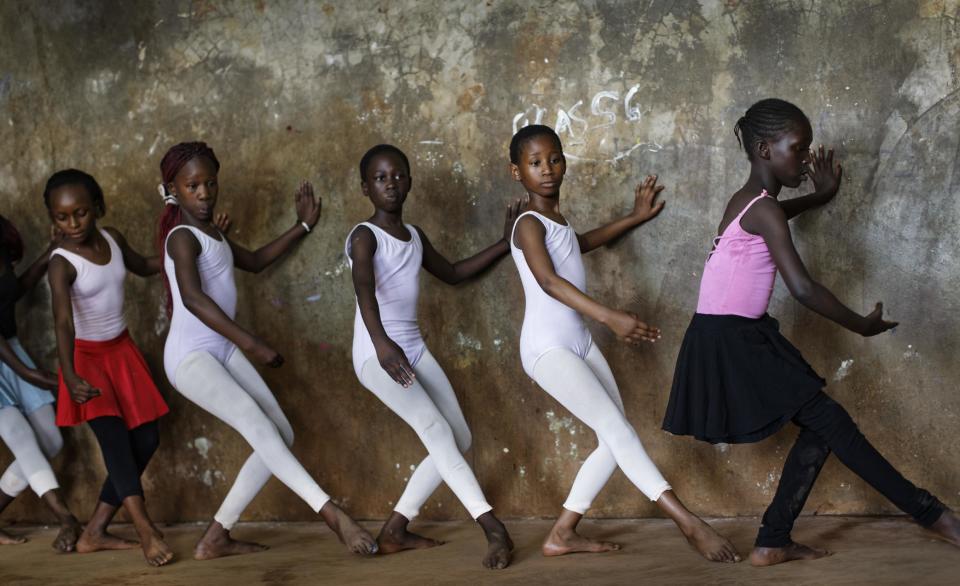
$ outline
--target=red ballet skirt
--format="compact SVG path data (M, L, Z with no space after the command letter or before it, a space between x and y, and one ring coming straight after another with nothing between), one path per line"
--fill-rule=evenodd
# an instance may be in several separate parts
M113 416L122 418L129 430L165 415L169 409L153 380L143 357L126 330L115 339L103 341L75 340L74 359L74 368L78 376L100 391L100 395L82 404L73 401L60 371L56 422L58 426L73 426L98 417Z

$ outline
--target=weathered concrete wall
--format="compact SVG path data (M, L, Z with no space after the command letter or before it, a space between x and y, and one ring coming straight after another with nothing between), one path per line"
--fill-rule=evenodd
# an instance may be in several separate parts
M499 236L504 203L521 192L508 176L506 147L515 126L536 119L561 126L571 162L563 205L573 225L585 229L628 209L633 183L654 171L668 187L664 214L615 246L587 257L591 293L608 304L633 307L665 331L662 343L637 350L619 345L603 329L592 327L618 378L631 421L681 497L704 515L757 514L771 497L794 430L758 445L716 448L659 431L679 342L695 303L700 270L728 194L743 182L748 166L732 135L733 122L751 102L768 95L799 103L814 121L815 140L836 146L845 165L844 187L831 206L795 222L796 239L812 273L857 310L883 299L891 316L903 322L895 333L864 341L795 304L779 282L771 311L876 444L906 475L960 506L958 449L960 313L960 254L957 150L960 145L960 7L957 2L700 1L520 3L512 2L261 2L118 2L61 4L4 3L0 9L0 189L3 211L26 232L30 253L40 250L47 223L40 195L46 176L58 167L75 166L94 172L106 189L109 213L104 223L118 227L143 251L149 248L160 202L155 193L159 160L168 145L187 138L208 140L221 158L222 207L235 217L234 239L256 245L294 222L291 194L299 178L311 179L325 198L320 226L288 259L260 276L240 275L240 321L275 344L289 360L281 370L264 372L297 431L295 451L325 488L359 517L385 517L424 451L408 428L357 383L350 361L354 300L341 243L350 227L369 213L354 168L365 148L384 140L400 145L410 155L416 180L407 213L450 258L469 254ZM505 517L554 515L595 437L525 377L516 352L524 301L516 271L508 259L481 280L453 290L425 275L420 309L428 342L456 387L476 442L469 457L491 501ZM166 387L173 413L163 423L163 446L146 474L150 506L161 520L207 520L218 506L249 449L238 435ZM93 503L103 471L90 432L72 428L56 465L75 510L86 515ZM893 507L835 461L828 463L807 511L858 513L891 512ZM160 378L164 319L161 281L130 278L127 309L132 331ZM48 292L42 287L20 309L22 337L44 365L55 366ZM592 510L597 516L645 516L657 511L618 473ZM274 480L247 512L250 519L310 519L310 512ZM466 517L444 487L424 512L431 519ZM36 499L28 496L10 510L10 518L43 518Z

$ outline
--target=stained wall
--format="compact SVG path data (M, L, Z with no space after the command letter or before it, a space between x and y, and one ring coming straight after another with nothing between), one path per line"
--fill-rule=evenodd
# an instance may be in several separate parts
M359 189L357 161L370 145L391 141L410 155L414 185L405 214L452 260L469 255L500 237L505 203L523 193L508 175L507 144L516 127L536 120L559 128L570 162L562 207L573 226L585 230L630 210L633 185L652 172L666 185L664 213L620 242L586 257L590 293L603 303L634 310L664 330L662 342L636 350L622 345L596 323L590 329L614 369L630 420L680 496L703 515L760 514L772 495L795 429L755 446L712 446L659 431L681 336L695 306L700 271L727 197L743 183L749 168L731 129L751 102L771 95L789 99L809 113L817 142L835 146L846 171L841 192L830 206L793 221L794 237L812 275L859 312L881 299L900 325L894 333L866 340L845 331L794 302L779 280L770 311L874 442L903 472L953 505L960 505L958 448L960 313L960 205L958 201L960 6L954 1L588 2L271 2L133 2L55 3L4 2L0 14L0 210L23 230L31 257L44 247L48 223L40 194L48 174L65 166L89 170L103 183L109 210L102 223L119 228L137 249L150 252L160 202L158 161L169 146L183 140L208 140L222 161L220 207L234 218L233 239L257 247L295 222L292 192L303 177L324 197L321 224L285 260L260 275L239 275L240 322L275 345L288 360L280 370L262 369L296 431L295 452L328 492L360 518L385 518L424 451L413 432L356 381L350 356L355 301L342 243L350 228L372 211ZM593 434L523 375L517 351L524 296L512 261L506 259L481 279L455 288L424 275L420 308L426 342L449 374L475 438L469 459L492 503L507 518L556 515L579 466L596 444ZM162 343L167 325L161 280L128 278L126 318L173 410L163 422L163 444L145 476L150 507L157 518L170 521L210 519L250 450L239 435L174 392L162 375ZM104 474L90 431L66 429L66 447L54 464L75 511L89 514ZM886 513L895 509L832 458L806 508L821 513ZM56 367L48 289L44 283L18 309L22 340L44 367ZM617 472L591 513L603 517L656 516L656 509ZM314 515L275 479L249 508L246 519L309 520ZM423 510L428 519L467 518L445 486ZM24 496L4 517L25 520L46 519L36 497ZM11 460L0 448L0 466Z

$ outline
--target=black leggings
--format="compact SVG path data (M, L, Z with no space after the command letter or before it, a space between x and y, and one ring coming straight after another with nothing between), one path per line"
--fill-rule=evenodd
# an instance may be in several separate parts
M775 497L766 511L755 544L759 547L783 547L791 543L790 533L795 520L799 514L827 457L834 451L841 462L924 527L928 527L937 521L946 508L942 503L928 492L917 487L903 477L865 438L844 408L821 391L800 409L791 420L802 429L785 462Z
M143 496L143 490L139 479L159 444L159 426L156 420L141 425L129 431L120 417L109 416L92 419L87 422L97 438L108 474L100 495L100 501L119 508L124 499L131 496Z

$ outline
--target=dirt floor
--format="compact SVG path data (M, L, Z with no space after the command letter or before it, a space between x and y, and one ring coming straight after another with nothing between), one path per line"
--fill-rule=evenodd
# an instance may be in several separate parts
M422 523L418 531L449 543L431 550L362 559L349 555L326 528L319 524L242 524L234 532L238 538L260 541L272 547L264 553L197 563L190 556L201 525L179 525L163 528L179 558L171 565L158 569L146 567L138 550L81 555L53 553L48 546L56 533L52 528L8 526L7 531L30 538L29 544L0 547L0 586L72 584L123 585L133 584L214 586L320 584L396 585L465 584L531 585L536 584L902 584L958 584L960 573L960 550L936 540L908 520L885 518L807 517L800 520L793 537L798 541L822 546L837 552L832 557L812 562L797 562L759 570L746 564L723 565L707 563L690 550L670 522L662 520L613 520L584 522L585 534L621 542L625 548L619 552L544 559L539 553L540 539L549 526L547 521L516 521L508 523L516 544L514 565L504 571L487 571L479 565L484 543L481 532L470 523ZM757 522L755 518L712 520L744 554L749 552ZM132 537L131 527L120 527L116 533Z

